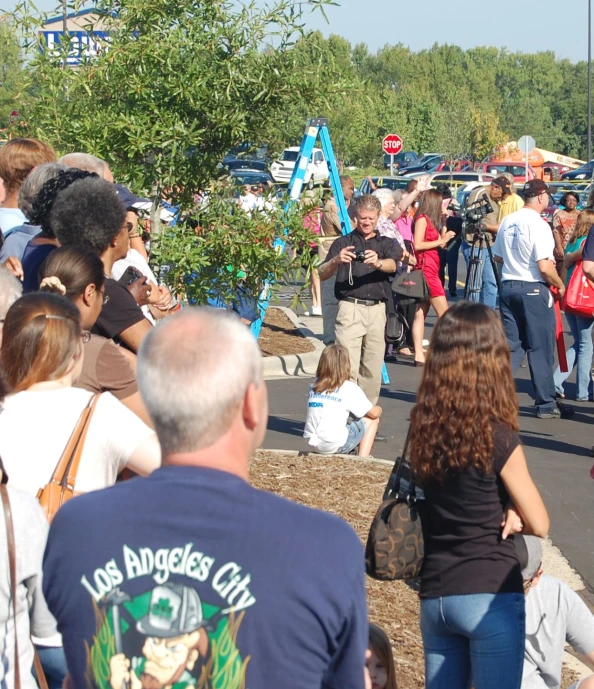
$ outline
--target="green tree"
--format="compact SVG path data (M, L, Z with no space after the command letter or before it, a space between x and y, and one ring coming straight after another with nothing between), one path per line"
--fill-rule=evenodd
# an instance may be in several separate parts
M7 18L0 22L0 130L8 126L10 113L15 109L20 110L24 77L20 47L15 35L14 26Z

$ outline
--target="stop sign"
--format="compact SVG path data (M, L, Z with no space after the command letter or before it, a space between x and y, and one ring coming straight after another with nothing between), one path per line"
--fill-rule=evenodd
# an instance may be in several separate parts
M391 155L396 155L402 150L403 144L401 137L396 134L391 134L384 137L382 144L384 152Z

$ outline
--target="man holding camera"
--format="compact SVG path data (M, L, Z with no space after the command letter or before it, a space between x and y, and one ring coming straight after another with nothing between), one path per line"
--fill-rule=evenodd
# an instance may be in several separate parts
M555 386L553 380L556 322L552 296L549 286L557 287L560 299L565 291L565 287L556 270L554 256L554 240L550 227L540 215L549 205L550 192L548 187L542 180L534 179L523 185L525 207L509 215L502 221L493 249L495 260L503 264L500 303L501 314L510 350L512 369L514 373L527 353L538 419L562 418L572 412L555 402Z
M491 210L482 220L486 226L485 237L486 241L492 246L495 240L499 225L498 221L499 207L499 202L503 196L504 190L510 186L508 180L500 176L495 179L486 187L478 187L471 192L467 206L483 201L487 203ZM483 248L479 253L478 257L482 263L482 283L479 302L495 309L497 301L497 283L494 271L490 261L487 248ZM474 233L464 237L462 245L462 251L468 268L470 258Z
M320 280L324 282L336 274L335 295L339 302L336 323L336 342L348 349L351 366L351 377L363 390L370 401L375 405L379 397L381 384L381 373L385 350L386 301L392 298L389 278L395 273L397 263L402 257L402 250L393 239L379 235L375 230L381 211L381 204L378 198L366 194L358 200L356 208L357 227L354 231L335 240L329 251L326 262L319 267Z

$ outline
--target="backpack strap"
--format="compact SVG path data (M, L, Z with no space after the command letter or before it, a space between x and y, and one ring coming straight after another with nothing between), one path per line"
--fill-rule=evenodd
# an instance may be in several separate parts
M75 482L86 437L92 416L100 396L100 394L94 394L83 411L71 436L57 464L52 476L50 483L57 484L64 488L74 489Z

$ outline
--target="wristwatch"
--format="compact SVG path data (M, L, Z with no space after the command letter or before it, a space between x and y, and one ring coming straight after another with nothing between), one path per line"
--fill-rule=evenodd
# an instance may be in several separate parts
M381 260L379 260L379 266L378 264L377 270L381 270L383 265L383 261Z

